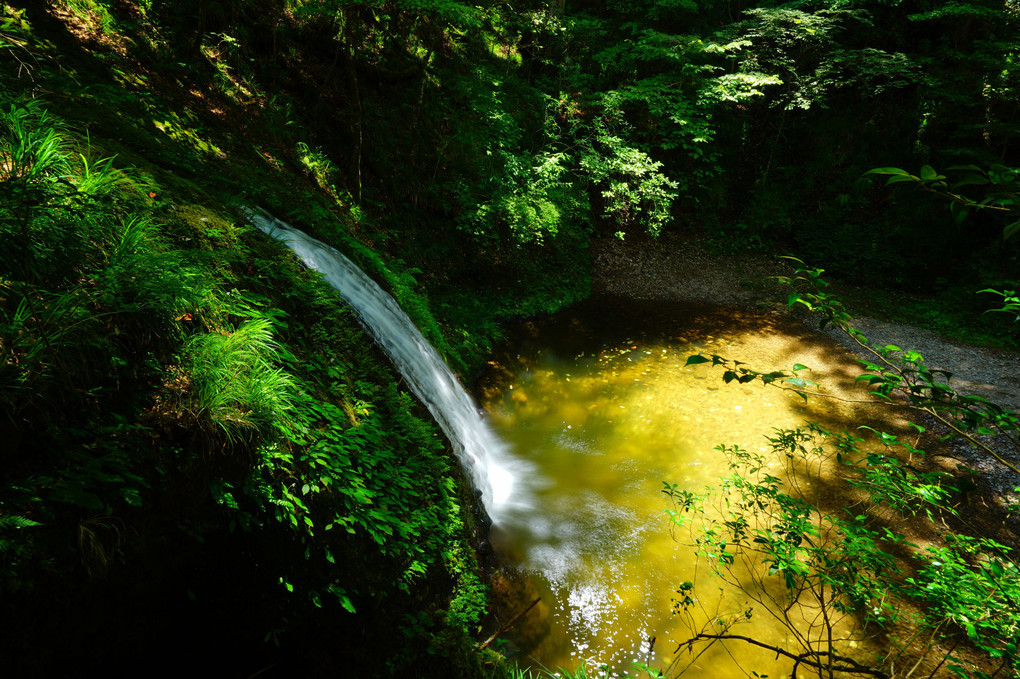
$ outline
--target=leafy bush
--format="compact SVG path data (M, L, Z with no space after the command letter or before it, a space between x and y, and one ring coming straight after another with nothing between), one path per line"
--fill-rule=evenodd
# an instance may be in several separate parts
M283 370L275 366L274 356L279 352L279 346L272 341L271 321L265 318L251 319L233 331L216 331L192 336L184 346L185 379L188 383L183 408L193 413L198 421L221 429L228 441L253 435L263 437L269 434L291 406L293 381Z
M730 460L731 474L716 488L699 495L667 483L664 491L674 503L668 515L725 585L718 605L692 583L681 584L673 611L687 623L692 636L679 646L684 650L715 643L738 642L762 646L791 661L794 672L801 665L826 674L887 676L884 670L909 663L917 667L926 656L934 656L932 677L944 663L958 676L989 677L962 649L958 640L946 647L940 642L948 624L962 628L972 643L1002 668L1018 669L1016 638L1020 615L1015 604L1020 593L1017 565L1008 548L989 539L959 535L948 538L945 544L920 551L901 534L890 529L874 509L888 506L902 516L924 511L934 521L956 513L949 504L953 489L945 473L920 471L892 455L862 452L860 439L811 425L791 430L778 430L769 438L773 455L751 454L736 446L718 447ZM865 492L868 500L839 511L825 510L816 495L825 465L835 461L854 486ZM739 632L739 628L766 614L789 631L787 644L771 645ZM881 639L879 655L872 660L855 651L859 643L873 637ZM906 547L912 553L910 565L918 574L910 577L895 555ZM769 471L769 459L783 462L786 482ZM918 608L904 608L903 601L918 600ZM888 446L900 445L893 437L882 435ZM917 648L911 642L921 637L928 638ZM724 600L739 592L734 602ZM922 452L906 447L914 456Z
M902 518L924 516L930 523L961 518L951 504L957 490L946 473L923 471L915 462L925 453L887 433L876 432L884 450L862 451L859 438L810 425L769 437L775 457L786 465L787 478L795 493L786 493L782 480L768 472L765 459L736 447L722 447L736 473L724 479L721 489L701 496L668 484L665 490L676 506L670 513L676 524L692 531L692 541L726 583L789 628L795 646L765 646L795 663L829 673L885 675L886 667L902 666L907 656L915 668L932 656L932 677L944 666L959 676L987 677L986 668L1020 670L1015 637L1020 621L1020 584L1014 552L994 540L960 533L922 551L888 526L875 509L884 507ZM841 300L830 293L821 272L793 258L795 275L779 278L793 288L787 302L820 313L823 327L831 323L874 357L860 362L863 370L856 380L868 384L873 400L927 414L951 436L958 436L1008 469L1020 472L1005 454L983 437L997 435L1002 445L1017 449L1020 415L977 396L960 394L950 384L951 372L927 368L922 354L893 345L874 347L853 323ZM724 366L723 381L743 384L755 381L818 397L817 385L798 375L805 367L762 373L738 361L696 353L687 362ZM753 617L750 607L720 616L721 630L699 625L691 613L698 600L685 583L677 610L690 621L692 636L682 647L732 640L764 645L730 630ZM827 510L813 493L821 485L823 465L831 460L866 499L842 512ZM879 633L892 640L873 662L855 657L846 641ZM813 624L801 629L787 615L792 604L803 601L818 611ZM920 602L905 635L896 624L896 602ZM986 654L987 664L976 663L946 629L962 631L973 646ZM861 625L849 636L834 633L840 620ZM735 563L750 568L750 586L739 579ZM892 556L907 550L911 574ZM715 513L705 511L706 500L719 503ZM767 587L770 578L780 579L782 590Z

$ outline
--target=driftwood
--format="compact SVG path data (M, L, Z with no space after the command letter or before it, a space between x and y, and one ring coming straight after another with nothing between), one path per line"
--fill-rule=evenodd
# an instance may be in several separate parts
M541 598L536 598L529 606L515 616L505 625L498 630L483 643L478 646L478 650L482 650L486 648L501 635L513 628L516 624L522 618L536 605L540 602Z

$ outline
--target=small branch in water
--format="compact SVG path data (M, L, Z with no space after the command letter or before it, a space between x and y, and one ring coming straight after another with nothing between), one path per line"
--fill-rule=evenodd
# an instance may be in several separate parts
M500 636L513 628L516 624L522 618L535 606L542 600L538 597L526 608L515 616L505 625L492 635L483 643L478 646L478 650L483 650L487 647Z
M802 664L817 670L826 670L849 674L868 675L882 679L888 679L888 675L883 671L865 666L849 658L827 651L815 651L799 654L795 654L778 647L742 635L728 634L717 634L699 633L694 637L680 644L674 653L678 653L685 647L691 650L696 642L704 640L738 640L775 652L777 658L781 656L794 660L794 668L791 676L796 676L796 670Z

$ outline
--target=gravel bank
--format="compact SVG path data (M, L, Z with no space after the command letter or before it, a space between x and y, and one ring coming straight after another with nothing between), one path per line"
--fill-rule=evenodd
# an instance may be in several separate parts
M595 292L642 299L696 302L757 309L764 313L787 313L785 302L787 290L769 277L790 273L781 261L765 255L718 256L679 238L668 235L654 241L646 237L629 237L625 242L610 237L593 245L593 283ZM950 383L963 393L979 395L1011 410L1020 410L1020 357L1010 352L966 345L917 327L881 321L866 317L855 317L855 324L875 346L895 345L922 353L929 368L949 370L954 374ZM956 441L939 454L941 465L952 471L961 463L979 472L983 501L1000 509L1020 500L1011 490L1020 484L1020 477L1006 467L965 441ZM872 358L842 332L828 331L829 336L857 357ZM995 450L1020 467L1020 452L1000 441L992 440ZM805 315L804 322L814 328L818 327L817 319Z

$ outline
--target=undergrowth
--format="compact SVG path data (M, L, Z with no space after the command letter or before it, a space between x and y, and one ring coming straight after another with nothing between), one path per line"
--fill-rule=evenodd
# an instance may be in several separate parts
M275 665L313 673L343 669L373 673L385 653L387 672L471 673L475 662L467 635L485 611L485 592L467 535L472 525L459 469L431 420L407 393L336 294L277 245L184 184L126 166L94 138L52 113L44 100L0 90L0 234L7 245L0 254L0 431L4 441L0 482L0 598L6 644L24 649L6 668L18 676L47 675L67 669L119 671L163 654L170 669L207 655L213 668L232 664L247 675ZM380 263L377 267L404 302L415 299L411 273L390 271ZM436 325L423 302L418 317Z

